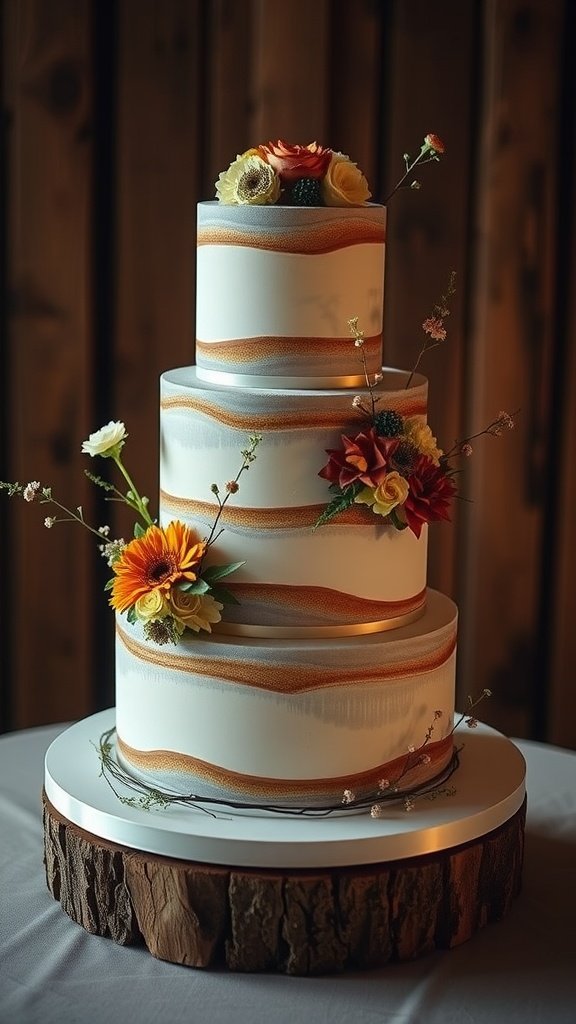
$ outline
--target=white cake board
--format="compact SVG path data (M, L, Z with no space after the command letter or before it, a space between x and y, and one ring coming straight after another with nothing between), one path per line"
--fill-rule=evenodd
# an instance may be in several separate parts
M374 819L367 813L315 818L237 815L221 809L172 806L166 809L143 810L121 803L101 774L98 750L101 735L115 726L115 709L109 709L81 721L64 731L51 745L45 757L45 791L54 808L69 821L96 836L133 849L191 861L256 868L325 868L377 863L421 856L464 844L489 833L510 819L521 807L525 794L525 762L517 746L493 729L480 723L473 731L462 725L455 734L456 745L461 749L459 767L446 785L453 794L417 797L413 811L405 811L402 803L386 804L384 817ZM134 796L133 792L115 780L114 785L119 795Z

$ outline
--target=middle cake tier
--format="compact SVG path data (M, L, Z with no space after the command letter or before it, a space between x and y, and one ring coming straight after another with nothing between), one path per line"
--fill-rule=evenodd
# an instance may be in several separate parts
M424 614L426 596L427 532L425 525L418 539L410 529L399 530L379 520L365 505L355 504L323 526L314 527L331 498L327 481L318 475L327 460L326 450L339 447L343 435L357 435L363 424L351 390L271 390L220 386L199 380L194 366L166 372L161 379L160 444L160 524L179 519L207 537L219 510L214 484L224 496L227 482L235 479L249 435L261 435L256 460L242 476L239 489L226 503L217 527L222 530L205 563L244 562L227 586L239 603L225 606L218 630L246 635L333 636L376 632L401 626ZM427 421L427 381L416 375L406 388L407 373L387 369L374 392L379 408Z

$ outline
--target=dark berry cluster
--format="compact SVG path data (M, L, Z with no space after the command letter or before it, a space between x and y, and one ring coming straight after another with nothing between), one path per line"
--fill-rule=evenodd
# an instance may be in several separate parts
M289 197L291 204L297 206L320 206L324 205L322 199L319 179L309 178L301 178L296 181L290 190Z
M403 432L404 428L404 424L402 416L393 410L381 410L376 415L374 419L374 425L376 432L379 436L391 438L400 436Z

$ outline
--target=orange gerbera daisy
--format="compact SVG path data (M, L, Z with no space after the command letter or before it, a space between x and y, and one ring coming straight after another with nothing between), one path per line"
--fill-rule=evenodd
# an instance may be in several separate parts
M118 611L126 611L143 595L155 589L169 590L173 582L184 579L193 582L197 577L195 571L202 559L206 548L206 542L200 539L194 531L179 521L173 521L164 529L153 525L140 537L127 544L120 557L113 565L115 576L109 604Z

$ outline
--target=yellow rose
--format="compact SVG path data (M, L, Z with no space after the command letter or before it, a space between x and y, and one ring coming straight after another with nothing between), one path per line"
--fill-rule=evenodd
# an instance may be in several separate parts
M250 153L240 156L231 163L227 171L221 173L216 184L216 195L220 202L230 205L263 205L276 203L280 194L280 179L273 169L261 156Z
M369 505L375 514L385 517L395 508L405 502L409 491L408 482L396 471L392 471L386 475L383 481L376 488L365 487L355 496L355 502Z
M418 417L412 417L405 420L405 432L408 439L418 450L421 454L429 456L433 461L435 465L439 465L439 460L443 452L438 446L436 438L432 434L430 427Z
M169 607L162 589L157 588L139 597L134 606L136 617L141 621L146 622L162 618L169 613Z
M321 182L321 191L324 202L328 206L343 207L357 205L362 205L367 202L371 195L366 179L355 163L342 153L334 153L332 157L325 176Z
M208 594L197 595L182 591L177 587L172 590L170 597L170 610L175 618L189 628L199 633L200 629L211 632L211 624L219 622L221 618L220 612L224 606Z

